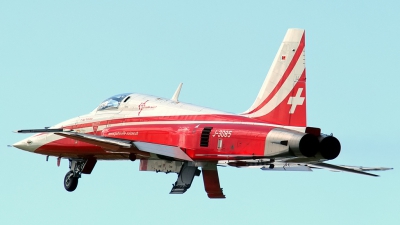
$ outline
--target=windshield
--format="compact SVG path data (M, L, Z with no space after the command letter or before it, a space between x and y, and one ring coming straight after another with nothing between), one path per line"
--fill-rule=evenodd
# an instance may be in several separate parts
M123 93L125 94L121 94L115 95L103 101L99 106L97 110L99 111L102 110L106 110L117 109L119 106L121 102L124 98L130 94L131 93Z

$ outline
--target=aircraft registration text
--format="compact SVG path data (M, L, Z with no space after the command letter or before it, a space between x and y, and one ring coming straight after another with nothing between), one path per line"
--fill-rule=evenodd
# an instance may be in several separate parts
M231 137L232 133L232 130L216 130L214 134L213 133L212 137L218 136L216 137L224 137L228 138Z

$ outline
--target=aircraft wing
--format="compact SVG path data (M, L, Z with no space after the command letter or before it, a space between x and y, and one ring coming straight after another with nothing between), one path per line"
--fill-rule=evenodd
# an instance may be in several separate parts
M108 149L112 151L123 152L129 152L140 151L145 152L152 153L186 161L193 161L190 157L177 146L172 146L157 144L146 142L134 141L122 139L99 136L93 135L74 132L55 132L55 134L65 137L84 142L102 147Z
M17 130L13 132L16 133L46 133L61 132L66 131L62 128L56 128L54 129L46 128L44 129L31 129Z

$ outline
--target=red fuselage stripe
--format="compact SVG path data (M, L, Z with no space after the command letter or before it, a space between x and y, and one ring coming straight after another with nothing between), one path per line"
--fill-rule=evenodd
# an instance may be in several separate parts
M225 115L210 114L206 115L189 115L169 116L165 116L143 117L136 117L122 118L98 121L94 121L89 123L85 123L67 126L63 128L70 129L74 129L90 127L94 125L98 126L125 123L131 123L156 122L169 121L174 122L207 121L214 122L212 121L225 122L248 122L259 123L263 121L261 121L241 116L231 115Z

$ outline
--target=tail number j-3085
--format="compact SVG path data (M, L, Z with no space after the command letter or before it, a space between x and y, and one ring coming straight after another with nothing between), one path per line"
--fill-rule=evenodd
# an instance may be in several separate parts
M228 138L231 137L232 133L232 130L215 130L214 135L213 133L212 137L218 136L216 137L224 137Z

